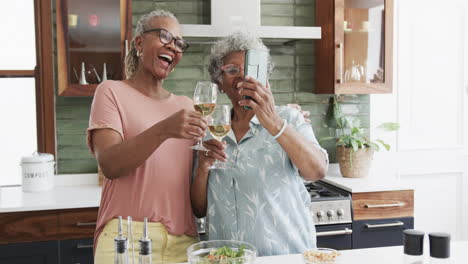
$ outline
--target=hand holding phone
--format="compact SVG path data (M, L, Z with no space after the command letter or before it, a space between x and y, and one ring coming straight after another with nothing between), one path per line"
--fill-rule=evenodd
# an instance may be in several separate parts
M268 50L252 49L246 51L245 57L244 70L244 77L249 76L255 79L265 86L267 85L267 81L268 59ZM252 108L248 106L244 106L243 105L244 109L251 110ZM244 99L251 99L253 98L244 95Z

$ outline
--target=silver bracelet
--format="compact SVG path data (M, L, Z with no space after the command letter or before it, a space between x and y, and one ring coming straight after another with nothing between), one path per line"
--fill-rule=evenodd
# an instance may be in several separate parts
M275 140L282 135L282 134L285 130L287 126L287 120L285 119L283 119L284 123L281 129L278 133L278 134L273 137L274 140L275 138Z

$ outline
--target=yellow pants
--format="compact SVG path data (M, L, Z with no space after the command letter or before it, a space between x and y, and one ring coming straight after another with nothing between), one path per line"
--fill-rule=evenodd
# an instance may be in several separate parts
M198 238L185 235L174 236L168 233L164 225L158 222L156 223L150 222L152 223L148 223L148 229L149 237L152 241L152 264L164 264L186 262L187 260L186 249L191 245L198 242ZM94 259L96 264L109 264L114 263L114 239L118 234L118 219L113 219L107 223L98 238ZM142 236L143 232L143 222L133 221L132 229L133 233L134 258L134 262L132 262L132 246L129 241L129 247L128 251L129 263L138 263L139 251L139 240ZM123 228L124 236L129 237L127 234L127 222L126 219L123 223Z

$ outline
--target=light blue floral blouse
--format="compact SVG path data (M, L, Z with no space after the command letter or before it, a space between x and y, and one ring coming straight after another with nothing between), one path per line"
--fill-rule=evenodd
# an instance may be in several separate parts
M302 177L285 152L269 132L259 122L255 115L250 122L250 129L245 135L240 142L236 142L235 134L231 131L224 139L227 144L226 153L237 168L224 170L215 169L210 170L208 181L207 200L207 231L209 240L225 239L246 241L256 246L259 256L300 253L306 249L316 247L316 239L314 223L309 210L310 197L304 186ZM310 124L305 121L299 111L283 106L276 109L280 116L284 119L309 141L316 145L326 154L318 144Z

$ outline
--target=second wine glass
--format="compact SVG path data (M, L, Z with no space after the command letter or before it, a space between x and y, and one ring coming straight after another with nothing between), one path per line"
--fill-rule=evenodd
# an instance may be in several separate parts
M231 110L229 105L217 105L208 123L209 130L211 135L218 141L222 141L224 137L228 134L231 129ZM214 164L210 169L224 169L233 168L233 165L229 161L223 162L216 160Z
M203 115L203 117L206 117L213 113L216 106L217 94L218 88L216 84L210 82L204 81L199 81L196 86L193 98L194 107L196 111L197 111ZM201 139L196 145L190 148L197 150L208 151L201 143Z

